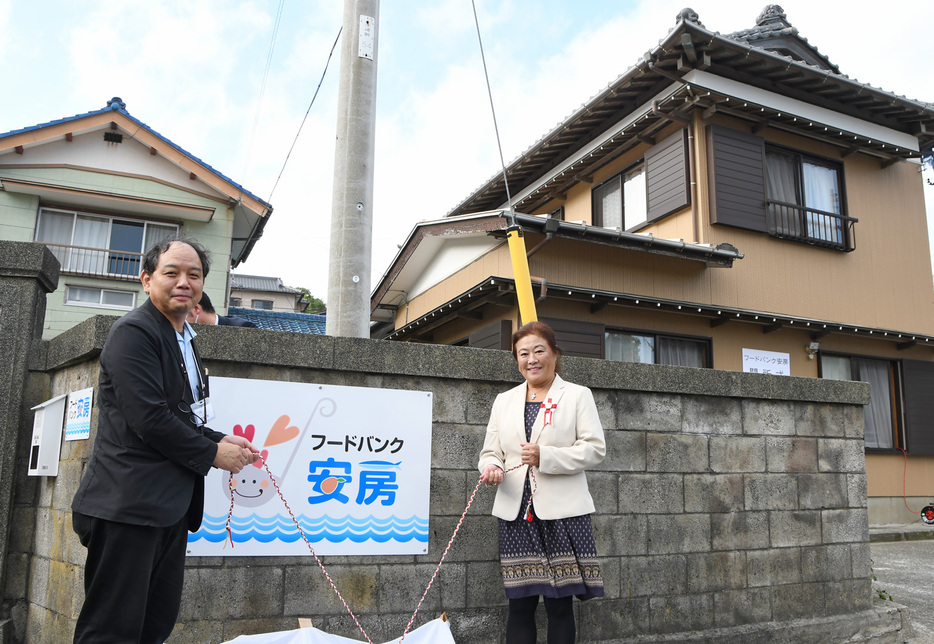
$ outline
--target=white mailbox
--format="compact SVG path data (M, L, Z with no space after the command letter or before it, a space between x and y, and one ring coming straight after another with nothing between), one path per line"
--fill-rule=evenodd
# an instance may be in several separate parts
M63 435L66 400L67 393L44 402L32 408L35 413L32 439L30 449L28 476L57 476Z

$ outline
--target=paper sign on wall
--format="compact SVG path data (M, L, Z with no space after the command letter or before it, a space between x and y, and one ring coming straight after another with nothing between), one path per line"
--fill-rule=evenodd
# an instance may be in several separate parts
M213 468L206 479L204 521L198 532L189 535L188 554L195 556L290 556L311 554L301 532L319 555L425 554L428 550L432 393L424 392L226 378L211 378L211 396L216 416L210 427L224 433L245 436L260 450L272 478L260 461L235 475ZM230 522L232 549L226 528L232 502L234 507Z
M776 375L790 375L790 354L785 353L743 348L743 372L748 373L758 373Z

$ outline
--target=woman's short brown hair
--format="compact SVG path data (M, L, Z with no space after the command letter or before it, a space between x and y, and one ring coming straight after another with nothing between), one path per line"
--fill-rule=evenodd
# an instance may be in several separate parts
M537 321L533 321L522 326L512 334L512 353L515 359L518 360L516 346L519 341L526 336L535 335L544 339L556 356L555 372L560 374L561 368L560 357L562 352L557 343L555 334L551 327L543 322Z

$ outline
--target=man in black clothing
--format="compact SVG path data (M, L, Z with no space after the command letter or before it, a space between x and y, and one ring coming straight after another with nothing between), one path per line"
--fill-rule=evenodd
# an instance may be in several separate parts
M208 380L193 342L194 332L185 320L189 310L199 299L210 264L206 252L197 242L171 237L152 248L144 257L141 280L149 300L114 323L101 354L98 399L99 416L93 451L72 505L74 530L88 551L85 573L85 600L76 625L74 642L131 642L145 644L163 643L174 628L180 606L188 531L199 529L203 512L204 477L212 466L235 473L260 458L255 447L243 437L226 435L206 427L211 414Z

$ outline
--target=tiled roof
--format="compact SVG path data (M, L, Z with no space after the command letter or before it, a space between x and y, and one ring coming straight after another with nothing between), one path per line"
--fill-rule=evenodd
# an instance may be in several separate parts
M840 74L839 68L835 65L813 45L809 43L789 21L782 7L776 4L771 4L766 6L757 18L755 27L728 34L725 37L762 48L769 48L767 41L786 38L795 38L811 51L815 57L835 73Z
M231 307L227 310L229 315L244 318L254 323L260 329L324 335L326 326L326 317L322 315L262 310L238 307Z
M298 289L286 286L280 278L276 277L260 276L237 274L231 273L231 289L271 292L292 293L294 294L302 292Z
M179 146L134 117L126 109L126 103L117 96L107 101L107 106L104 108L27 127L3 133L0 133L0 139L22 133L41 129L47 127L78 120L88 117L110 112L117 112L129 119L173 148L200 164L219 177L228 182L238 190L256 200L265 206L271 208L269 204L205 162Z
M675 25L657 45L638 59L635 65L604 88L508 164L505 171L500 170L447 213L450 217L514 207L521 212L534 212L556 199L564 199L568 189L637 145L645 137L650 137L673 115L681 118L693 108L714 109L729 96L698 99L684 77L697 70L730 79L740 78L753 87L793 97L806 95L810 104L916 137L924 153L934 149L934 104L898 96L845 75L790 25L779 5L770 5L763 11L755 28L726 35L706 29L695 11L686 9L679 13ZM886 162L920 156L916 151L859 136L853 140L860 151ZM809 120L789 118L781 126L813 137ZM671 94L659 101L654 100L672 87L673 80L688 92L686 97ZM764 106L740 103L750 118ZM845 152L842 140L824 137ZM776 112L770 119L780 119L782 114ZM635 119L621 123L621 116ZM547 172L559 168L553 176Z

